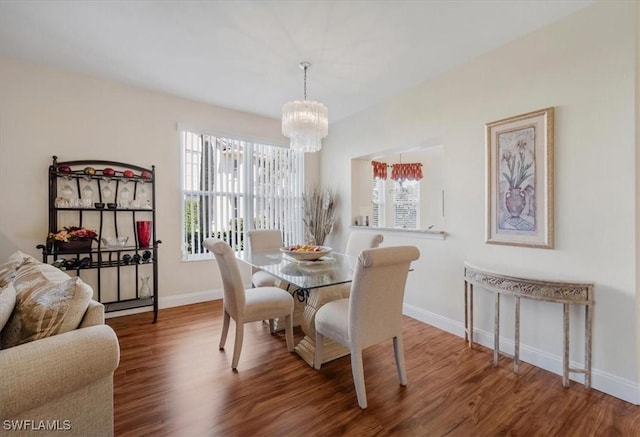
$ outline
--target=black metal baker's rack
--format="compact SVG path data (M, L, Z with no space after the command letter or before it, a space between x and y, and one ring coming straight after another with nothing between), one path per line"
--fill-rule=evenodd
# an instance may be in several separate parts
M132 164L113 161L97 160L58 161L57 156L53 156L52 163L49 167L49 234L53 234L60 230L63 213L68 222L67 226L95 226L98 235L90 248L71 251L64 250L49 241L37 246L42 252L43 262L54 264L81 277L88 270L97 270L97 283L93 284L97 300L105 305L105 312L111 312L153 306L153 323L157 322L158 308L158 246L161 242L156 236L155 165L147 168ZM151 220L151 238L148 247L140 247L136 223L139 218ZM151 296L143 296L140 292L141 270L150 268L152 272ZM59 184L61 180L75 192L73 202L60 196ZM107 235L115 239L125 235L129 237L126 245L107 246L103 238ZM84 184L93 184L96 188L90 202L83 198L81 183L84 179ZM113 194L113 200L102 198L106 184ZM115 290L110 289L108 294L103 288L106 279L115 284ZM131 187L129 205L124 198L124 187ZM145 204L140 202L141 194L150 188ZM133 268L133 275L123 273ZM110 188L111 182L115 182L115 189ZM115 275L107 279L107 275ZM126 276L134 276L127 280Z

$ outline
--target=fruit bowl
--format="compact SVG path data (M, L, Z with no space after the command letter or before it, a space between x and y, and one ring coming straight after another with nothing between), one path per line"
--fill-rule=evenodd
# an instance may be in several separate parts
M292 246L282 247L280 250L281 252L290 257L300 261L312 261L317 260L331 253L332 249L329 247L324 246L302 245Z

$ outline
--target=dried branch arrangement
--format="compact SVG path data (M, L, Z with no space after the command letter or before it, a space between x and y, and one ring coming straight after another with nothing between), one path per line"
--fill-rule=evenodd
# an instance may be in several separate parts
M332 230L336 219L336 207L337 201L335 193L329 190L316 186L311 193L303 195L304 205L304 212L303 219L306 229L307 237L311 244L323 245L326 237Z

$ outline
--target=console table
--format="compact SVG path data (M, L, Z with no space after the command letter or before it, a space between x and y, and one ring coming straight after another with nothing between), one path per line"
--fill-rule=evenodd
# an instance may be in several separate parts
M593 299L593 283L551 281L531 279L510 276L487 270L465 263L464 267L465 313L465 341L469 341L469 347L473 348L473 287L477 286L495 293L494 365L498 364L499 354L512 357L499 349L499 329L500 295L505 294L515 296L515 346L513 358L514 362L514 372L518 374L519 364L520 298L525 298L563 304L563 330L564 334L563 375L562 382L564 387L569 387L569 373L585 373L585 387L589 388L591 384L591 354ZM569 308L572 304L583 305L585 309L585 364L584 369L569 368L570 329Z

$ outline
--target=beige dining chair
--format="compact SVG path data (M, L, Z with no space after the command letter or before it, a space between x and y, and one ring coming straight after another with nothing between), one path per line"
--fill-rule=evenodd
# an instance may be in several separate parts
M377 247L383 242L383 235L381 234L368 231L352 231L349 235L346 246L345 253L355 259L363 250ZM314 306L317 310L329 302L340 299L348 298L351 290L351 284L348 283L329 286L324 288L322 293L316 296ZM308 321L307 334L310 338L315 338L315 315L312 315Z
M228 244L216 238L206 238L203 243L205 248L214 254L218 265L223 285L223 327L219 347L222 351L225 345L231 318L235 321L236 327L233 356L231 368L236 370L242 348L244 333L244 324L247 323L285 317L285 334L287 349L293 352L293 330L292 321L294 304L293 297L288 292L277 287L264 287L245 289L243 283L234 252Z
M250 230L248 232L250 251L260 251L278 249L283 246L283 240L281 230ZM276 286L277 278L262 270L256 269L252 275L252 283L255 287L272 286Z
M382 234L368 231L352 231L348 238L345 253L351 256L357 257L362 250L379 247L378 246L382 243L384 238Z
M402 336L402 308L405 286L411 262L419 258L419 250L413 246L393 246L365 250L360 253L356 264L349 298L341 299L327 303L318 310L315 316L315 328L316 332L314 366L317 370L321 369L323 342L325 336L349 348L351 359L352 373L359 406L365 410L367 403L362 356L362 350L392 338L397 370L401 386L407 385Z
M265 230L261 229L248 231L250 251L254 251L275 250L283 247L283 240L281 230ZM262 270L254 268L252 272L252 283L254 287L260 287L271 286L284 288L289 291L289 284ZM282 330L282 323L272 318L269 322L270 333L274 334L277 330L278 325ZM294 313L299 304L294 301ZM295 319L294 324L295 327Z
M377 248L383 242L384 238L383 234L366 231L352 231L349 235L345 251L346 254L353 257L358 257L361 252L366 249ZM345 298L349 296L351 286L347 283L336 286L337 293L340 298Z

